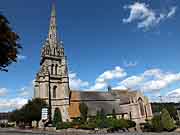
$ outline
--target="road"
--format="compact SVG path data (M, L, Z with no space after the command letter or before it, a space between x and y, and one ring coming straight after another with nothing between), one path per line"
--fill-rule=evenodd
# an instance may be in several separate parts
M3 129L5 128L1 129L0 127L0 135L58 135L58 133L50 132L39 131L27 130L12 129ZM61 135L60 133L59 135Z
M9 129L1 129L0 127L0 135L90 135L86 133L68 132L69 133L65 132L61 132L57 133L53 132L35 131L29 130L25 130ZM137 133L127 132L125 133L117 133L101 134L89 134L92 135L180 135L180 133L176 132L170 132L172 133L167 132L159 133Z

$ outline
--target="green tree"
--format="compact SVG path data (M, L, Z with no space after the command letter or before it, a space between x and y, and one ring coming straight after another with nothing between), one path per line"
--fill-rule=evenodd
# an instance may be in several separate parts
M18 43L20 38L19 39L19 35L15 32L13 32L7 19L2 15L0 15L0 70L3 71L8 71L7 67L12 63L15 62L17 62L17 58L21 48L22 48L20 44Z
M152 127L154 130L155 131L162 131L163 129L163 127L161 123L161 116L159 115L155 116L154 116L151 121L152 121Z
M37 121L37 123L40 119L41 121L41 112L42 108L47 107L47 105L45 101L41 99L37 98L35 98L37 99L29 100L27 104L24 105L21 109L13 111L10 116L11 121L24 122L28 124L29 124L33 121Z
M116 112L114 108L113 108L112 112L112 116L115 120L116 118Z
M106 119L106 115L104 110L102 107L100 111L97 111L96 118L96 120L95 121L98 128L104 128L108 127L108 120Z
M35 98L37 99L29 100L28 104L25 105L24 108L25 106L25 111L27 115L24 116L28 116L26 118L31 121L35 121L33 120L37 121L41 120L41 114L42 108L47 107L47 105L45 101L39 98Z
M170 115L174 120L178 120L177 112L176 108L180 105L180 103L151 103L151 105L153 113L155 113L159 112L160 113L163 108L167 109Z
M164 129L168 131L173 130L175 127L174 121L170 116L169 112L165 109L163 109L161 115L161 123L163 127L163 129Z
M81 102L79 107L80 113L80 117L82 121L82 123L85 123L87 121L88 109L87 105L86 104L82 102L82 104Z
M62 118L61 113L59 109L60 108L55 108L55 110L53 120L53 126L57 128L59 127L62 122Z
M105 112L103 108L101 108L100 113L100 119L103 120L107 117L106 116Z

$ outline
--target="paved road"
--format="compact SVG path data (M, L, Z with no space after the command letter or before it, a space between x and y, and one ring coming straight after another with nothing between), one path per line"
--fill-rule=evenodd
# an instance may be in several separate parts
M0 129L0 135L57 135L57 133L49 132L38 131L26 130L11 129Z
M60 133L48 132L37 131L27 130L22 130L6 129L0 129L0 135L89 135L84 133L80 133L68 132L69 133L65 132L58 132ZM89 134L90 135L180 135L180 133L174 132L170 133L166 132L165 134L165 132L161 133L134 133L131 132L127 133L120 133L104 134Z

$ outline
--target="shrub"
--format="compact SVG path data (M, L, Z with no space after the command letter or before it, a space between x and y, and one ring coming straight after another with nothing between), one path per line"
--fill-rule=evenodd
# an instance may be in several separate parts
M87 120L88 108L86 104L84 103L80 103L79 109L80 111L80 117L82 121L82 123L85 123Z
M62 118L61 113L59 109L60 108L56 108L54 113L53 122L53 126L57 128L62 122Z
M161 123L161 116L159 115L155 116L152 118L152 125L153 131L158 131L158 132L163 130L163 127Z
M136 126L136 123L135 122L130 120L126 120L128 124L128 128L131 128Z
M171 131L171 130L175 129L176 125L175 127L174 121L170 116L169 112L165 109L163 109L161 115L161 123L163 127L163 129L167 131Z
M64 122L60 123L61 122L57 123L57 129L66 129L74 127L73 126L71 122Z
M127 120L123 119L119 119L109 118L108 121L108 127L112 129L118 129L129 128L130 127Z
M73 118L72 125L76 126L77 125L81 125L82 123L82 121L80 117L78 117L74 119Z
M152 124L147 121L146 123L140 123L140 127L143 127L141 129L145 132L149 132L153 131L152 128L153 130L152 125Z

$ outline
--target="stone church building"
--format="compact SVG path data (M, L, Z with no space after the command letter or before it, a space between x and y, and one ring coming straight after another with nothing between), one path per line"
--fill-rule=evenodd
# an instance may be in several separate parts
M41 51L40 69L36 76L34 88L34 98L40 98L44 100L48 103L49 91L50 89L51 94L52 116L56 107L60 109L63 121L71 121L72 119L80 116L79 106L83 101L88 107L88 116L94 116L99 109L104 109L105 113L110 116L111 116L113 108L114 109L118 118L130 119L138 123L146 121L144 120L152 118L152 113L151 106L147 98L141 93L137 91L127 90L110 90L106 92L92 91L85 91L71 90L69 86L69 82L67 62L67 58L64 52L64 47L62 39L58 37L57 30L56 16L55 5L53 5L51 13L49 30L48 37L45 41Z

